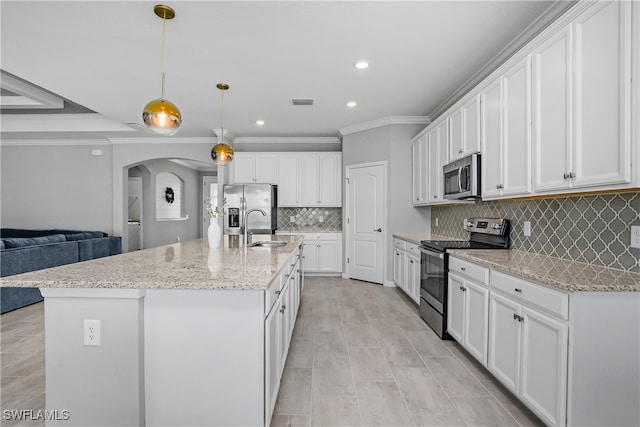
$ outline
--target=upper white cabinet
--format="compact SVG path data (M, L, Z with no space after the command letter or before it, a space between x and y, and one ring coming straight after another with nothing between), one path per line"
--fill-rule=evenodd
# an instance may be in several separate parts
M283 207L295 207L300 206L300 181L299 156L294 154L293 155L283 154L278 158L278 173L279 177L278 184L278 206Z
M450 132L449 155L450 161L454 161L472 154L480 152L480 146L481 142L480 137L480 95L475 95L452 113L450 116Z
M450 118L445 119L431 125L428 132L418 135L413 141L413 204L427 206L446 202L451 203L451 201L445 200L443 196L443 174L442 170L443 166L449 162L449 128Z
M413 189L413 196L412 200L414 205L422 205L427 203L428 179L428 167L427 152L428 148L427 144L428 136L425 134L412 142L412 157L413 179L412 187Z
M534 188L537 193L558 192L581 188L598 189L631 182L631 133L630 129L631 75L631 2L596 2L563 28L542 41L533 49L533 106Z
M531 194L531 63L529 55L515 65L481 92L482 118L482 193L482 198L489 199Z
M300 154L300 200L302 206L341 206L342 202L341 179L341 155L332 154L313 154L309 155L305 154Z
M315 206L338 207L342 206L342 154L338 152L312 153L299 153L295 152L279 153L267 153L241 152L236 154L232 163L231 175L234 183L266 183L278 185L278 207L302 207Z
M234 182L239 184L250 183L260 183L277 184L278 180L277 155L273 154L262 154L241 152L235 154L233 161L233 174Z

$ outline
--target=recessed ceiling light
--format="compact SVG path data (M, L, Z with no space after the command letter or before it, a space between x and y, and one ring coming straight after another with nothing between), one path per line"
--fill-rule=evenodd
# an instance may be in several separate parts
M262 120L257 120L256 123L256 125L261 126L265 124L266 123Z
M350 101L346 103L347 107L353 108L353 107L357 106L357 103L354 101Z
M364 69L368 68L369 65L368 62L364 61L360 61L356 63L355 66L358 69Z

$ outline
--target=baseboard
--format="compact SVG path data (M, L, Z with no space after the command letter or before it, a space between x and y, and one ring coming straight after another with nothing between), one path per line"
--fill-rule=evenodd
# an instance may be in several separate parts
M342 273L342 278L345 279L349 279L348 275L346 273Z
M383 286L388 287L397 287L397 285L392 281L385 281L383 284Z

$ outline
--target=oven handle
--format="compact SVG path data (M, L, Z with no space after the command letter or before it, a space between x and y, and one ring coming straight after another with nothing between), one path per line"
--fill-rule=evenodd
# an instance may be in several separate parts
M439 253L426 249L422 247L419 247L420 252L427 254L427 255L436 257L440 259L444 259L444 253Z
M463 193L461 177L462 173L463 167L460 167L458 171L458 179L459 193Z

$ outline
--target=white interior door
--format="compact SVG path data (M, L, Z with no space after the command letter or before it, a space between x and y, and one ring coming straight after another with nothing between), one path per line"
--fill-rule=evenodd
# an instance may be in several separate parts
M347 180L347 242L348 254L347 275L351 278L382 284L384 279L384 240L386 224L385 212L386 162L347 166L346 174Z

